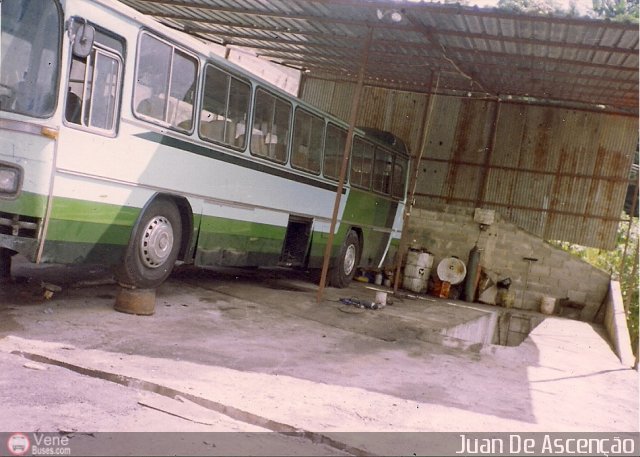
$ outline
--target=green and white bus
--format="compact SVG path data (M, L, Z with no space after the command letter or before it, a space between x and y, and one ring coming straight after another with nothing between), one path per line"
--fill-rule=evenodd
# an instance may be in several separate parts
M120 284L142 288L158 287L179 262L203 266L285 266L312 269L321 267L331 222L348 125L290 95L215 54L207 44L161 24L114 0L1 0L0 119L0 268L6 276L12 254L20 253L34 263L97 263L114 266ZM357 267L383 267L391 264L399 243L407 184L409 156L401 140L394 137L356 128L336 226L329 279L334 287L347 287Z

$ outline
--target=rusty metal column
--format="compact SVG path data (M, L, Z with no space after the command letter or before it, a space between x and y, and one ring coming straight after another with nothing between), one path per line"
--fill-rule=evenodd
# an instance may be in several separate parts
M319 286L317 294L317 303L321 301L326 281L329 264L330 259L341 198L343 190L352 144L353 133L359 108L365 72L368 61L370 47L373 33L373 29L369 28L367 37L364 45L362 59L360 63L358 78L355 93L352 102L349 121L349 126L342 161L331 222L326 247L325 247L323 264Z
M403 226L398 250L394 280L393 290L395 294L398 290L400 273L404 256L404 251L406 248L406 240L411 212L414 204L415 194L420 165L424 150L426 147L431 125L432 113L439 86L440 73L438 73L436 79L436 87L433 91L433 75L430 85L430 95L423 122L422 138L418 153L416 155L415 166L413 167L411 179L409 184L408 195L403 217Z

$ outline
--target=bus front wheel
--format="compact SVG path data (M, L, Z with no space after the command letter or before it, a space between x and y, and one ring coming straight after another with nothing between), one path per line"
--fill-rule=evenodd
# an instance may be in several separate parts
M142 288L156 288L169 276L177 259L181 243L182 223L179 210L174 203L166 199L158 198L149 204L144 210L135 228L121 264L117 272L118 281L122 284Z
M345 238L330 274L330 283L333 287L344 288L348 286L353 279L359 261L360 253L360 248L359 237L355 231L350 230Z
M11 261L12 257L16 252L5 248L0 248L0 281L7 280L11 279Z

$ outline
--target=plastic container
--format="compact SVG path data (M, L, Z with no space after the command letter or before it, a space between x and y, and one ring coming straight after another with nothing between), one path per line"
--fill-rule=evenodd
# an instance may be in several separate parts
M387 292L381 291L377 291L376 293L374 302L378 305L379 308L386 306L387 296Z
M551 315L554 313L556 300L554 297L546 296L542 296L540 299L540 311L542 314Z

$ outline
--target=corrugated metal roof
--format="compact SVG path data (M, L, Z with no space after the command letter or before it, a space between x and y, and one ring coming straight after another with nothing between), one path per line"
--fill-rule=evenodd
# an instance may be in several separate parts
M588 19L526 15L497 10L409 1L334 0L122 0L122 2L171 26L216 43L253 49L264 58L309 72L316 76L354 82L369 29L374 30L365 80L366 84L418 92L432 92L431 82L435 73L441 74L439 92L469 92L491 96L531 97L541 100L559 102L566 106L602 105L603 111L638 114L638 25Z

